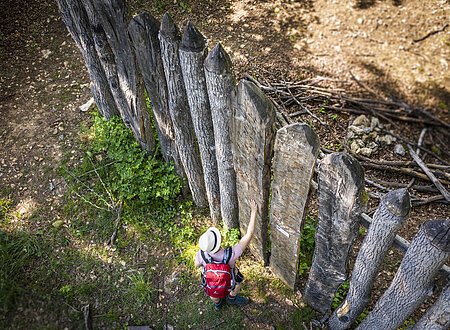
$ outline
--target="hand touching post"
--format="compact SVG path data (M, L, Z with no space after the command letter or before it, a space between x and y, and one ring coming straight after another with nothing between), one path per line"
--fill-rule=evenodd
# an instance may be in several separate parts
M258 211L258 207L256 202L253 198L250 202L251 214L246 234L242 237L239 243L242 247L243 250L247 247L249 243L253 236L255 230L255 226L256 216Z

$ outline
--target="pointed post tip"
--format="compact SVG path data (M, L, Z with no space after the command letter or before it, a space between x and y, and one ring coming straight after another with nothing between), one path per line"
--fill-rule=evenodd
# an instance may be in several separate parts
M411 205L410 196L407 189L404 188L391 191L384 196L383 197L382 202L386 204L386 206L391 213L399 217L406 217L410 213Z
M160 35L165 38L170 39L180 39L180 32L177 26L168 12L166 12L163 16L162 18L160 30Z
M211 51L204 62L205 69L211 72L219 73L232 72L232 62L230 57L223 47L219 41Z
M206 48L207 40L202 34L194 25L190 20L188 22L184 31L181 44L180 45L180 49L184 51L193 52L202 52Z

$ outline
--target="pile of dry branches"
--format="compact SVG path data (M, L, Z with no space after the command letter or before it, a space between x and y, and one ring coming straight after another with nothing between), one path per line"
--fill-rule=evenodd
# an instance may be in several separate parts
M260 87L273 102L277 110L277 119L282 126L295 122L299 116L304 115L310 116L323 126L328 126L319 116L324 110L355 115L362 114L379 118L390 124L391 130L382 130L383 134L388 134L394 137L408 148L411 159L406 161L395 160L375 159L352 153L354 157L358 159L365 170L380 171L384 173L392 173L410 178L409 183L387 181L376 178L366 178L366 184L372 187L374 191L370 193L372 197L379 197L381 192L387 192L392 189L408 188L411 194L413 206L439 202L448 204L450 200L450 194L447 190L450 186L450 125L435 116L427 110L411 106L401 101L380 98L378 94L352 75L354 81L366 91L375 98L354 97L348 94L345 89L317 86L322 82L332 80L324 77L318 77L295 82L276 82L260 81L248 75L245 77ZM416 143L392 131L403 132L400 123L419 126L423 129ZM426 134L432 135L434 141L438 141L438 153L422 145ZM322 153L334 152L322 147ZM427 157L434 160L426 163L422 160ZM344 149L350 153L345 143Z

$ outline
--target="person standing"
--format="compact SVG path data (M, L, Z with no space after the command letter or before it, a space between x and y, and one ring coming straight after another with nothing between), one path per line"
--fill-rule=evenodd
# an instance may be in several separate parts
M202 275L205 287L207 284L209 290L205 290L212 300L214 304L215 309L219 310L225 302L231 305L243 306L249 303L249 298L238 294L240 290L244 277L236 266L235 262L242 254L248 246L254 234L256 217L258 210L257 203L253 199L250 201L251 213L250 219L246 233L235 246L225 249L221 248L221 244L222 238L219 230L215 227L211 227L199 238L199 245L200 249L195 256L195 267L203 267ZM205 282L206 274L206 269L208 264L215 265L220 268L225 264L230 267L225 266L225 271L210 271L215 274L222 273L230 269L231 284L225 289L228 293L224 298L222 293L214 294L207 282Z

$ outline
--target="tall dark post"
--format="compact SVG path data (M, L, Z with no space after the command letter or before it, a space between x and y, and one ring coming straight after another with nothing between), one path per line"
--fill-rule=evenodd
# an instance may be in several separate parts
M233 162L233 158L231 136L231 120L233 112L233 99L235 95L235 85L231 60L221 45L217 44L205 60L204 65L205 74L214 130L215 146L219 180L219 184L221 203L221 213L224 225L229 228L234 228L238 226L238 202L236 190L236 175Z
M352 246L359 227L359 218L364 209L366 201L364 187L364 174L361 165L350 155L343 153L334 153L325 157L319 165L318 182L318 202L319 206L318 225L315 240L316 241L313 262L305 289L304 300L313 308L323 314L329 313L335 292L347 277L347 265L349 252Z
M58 5L64 22L72 37L80 51L84 59L89 75L91 82L91 90L95 101L102 116L108 119L115 115L120 115L109 86L107 77L102 66L99 56L96 51L93 38L93 33L91 24L87 15L86 10L80 0L58 0Z
M179 158L177 149L175 143L175 136L173 126L168 107L168 96L167 85L161 55L160 42L158 38L160 22L148 13L144 12L132 18L128 27L129 34L133 44L140 70L143 76L146 89L151 102L152 112L154 117L162 154L166 162L174 161L175 167L178 173L184 177L184 170Z
M198 207L204 207L207 205L206 194L200 157L194 135L192 121L189 110L188 102L179 59L179 45L181 38L180 32L170 16L167 12L163 17L159 34L162 58L168 89L168 98L169 110L174 127L175 139L177 145L180 158L183 165L194 202Z
M335 310L329 322L330 329L347 329L357 318L364 310L370 298L372 287L382 262L393 242L396 234L409 215L410 209L410 200L409 195L406 189L399 189L388 193L382 198L379 206L374 215L373 220L358 254L352 274L348 293L346 299L339 308Z
M210 209L210 213L214 223L219 223L221 219L219 182L216 157L213 124L207 89L203 63L206 57L207 49L206 39L194 26L191 22L188 22L180 44L179 54L183 77L192 119L199 146L203 169L206 192Z
M273 167L272 196L270 210L271 248L270 267L288 286L294 289L299 269L300 238L305 212L305 208L308 198L312 178L320 145L317 135L308 125L296 123L284 127L278 130L275 139Z
M236 111L233 118L233 149L237 180L237 189L240 207L239 211L241 231L245 232L250 218L250 209L247 201L251 198L256 200L260 211L257 216L255 231L255 236L250 245L255 254L268 265L268 211L270 195L271 170L275 133L275 109L272 103L261 90L261 89L251 82L246 80L241 80L238 86Z
M374 330L378 329L391 330L397 329L412 312L424 301L426 297L432 293L433 287L433 281L438 272L445 262L450 256L450 220L431 220L422 225L418 233L413 239L391 284L376 304L372 311L361 324L357 329L364 330Z

